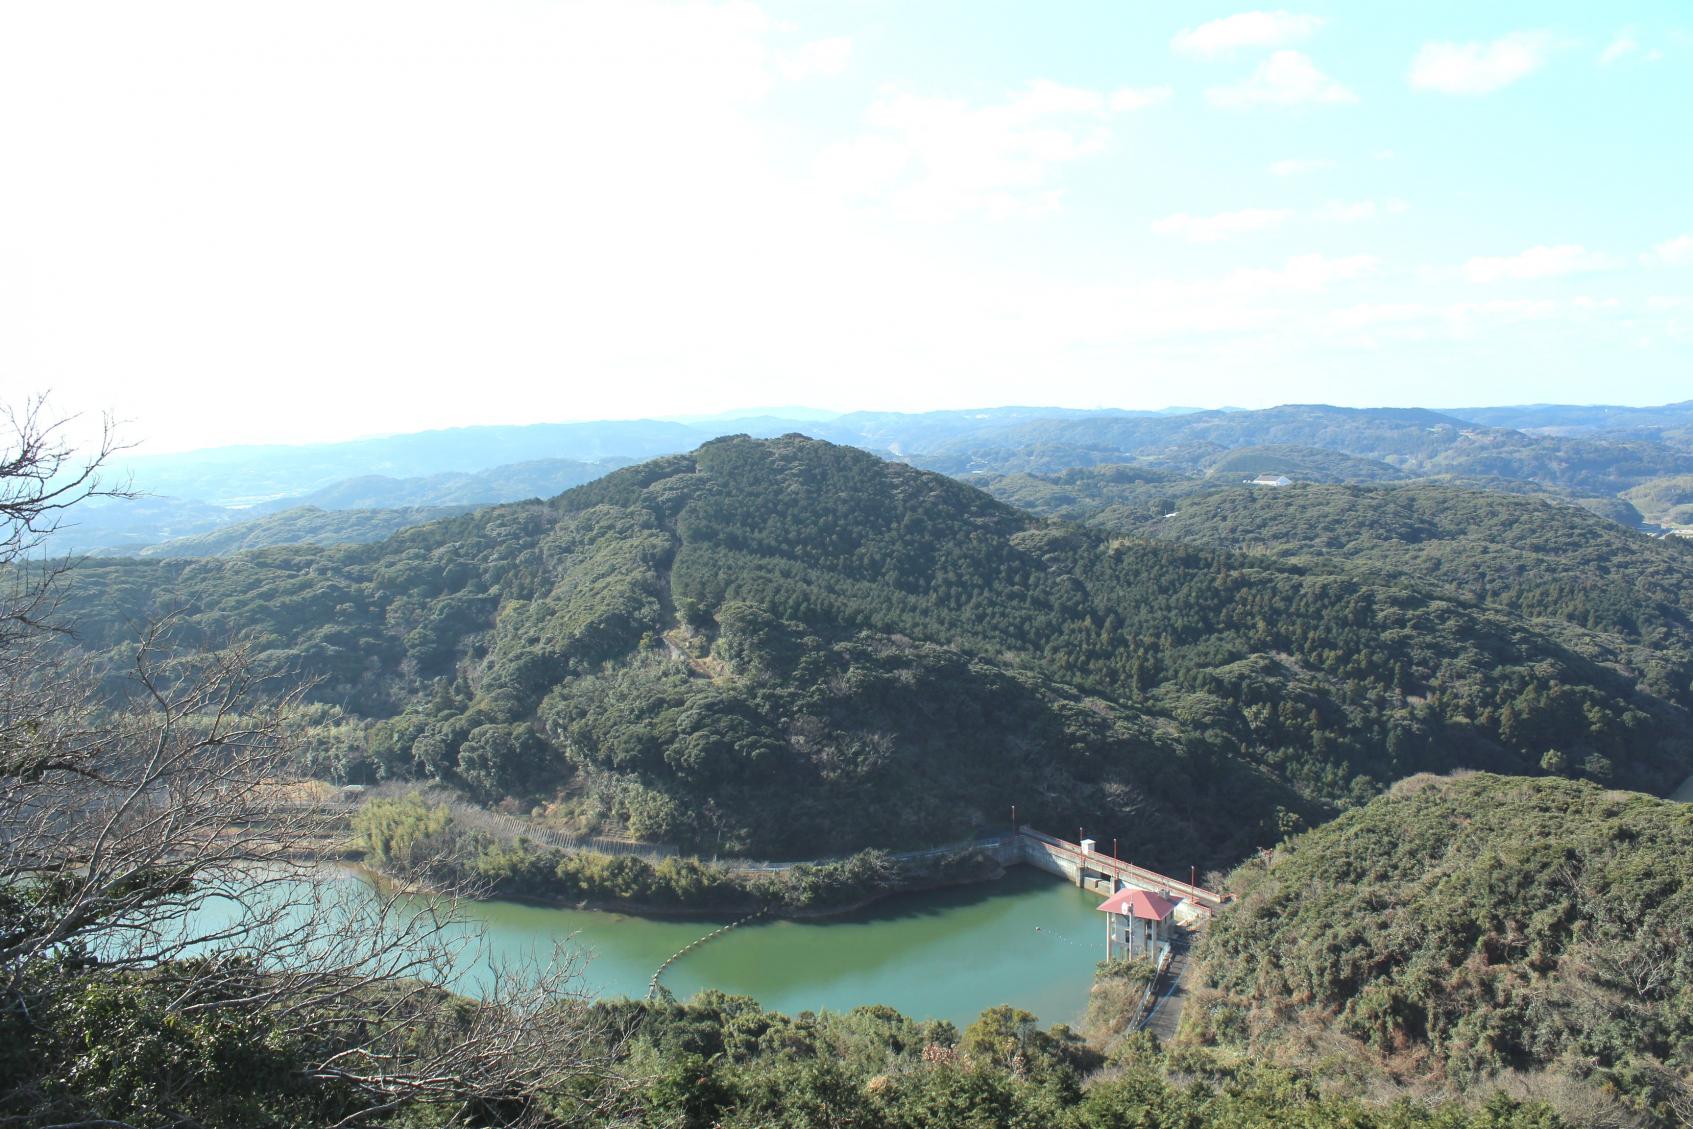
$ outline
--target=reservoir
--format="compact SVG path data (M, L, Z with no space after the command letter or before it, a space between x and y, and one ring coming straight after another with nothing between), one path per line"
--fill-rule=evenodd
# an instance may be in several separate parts
M892 897L849 915L806 921L757 921L722 934L688 953L664 971L662 985L683 1001L707 987L756 998L764 1007L792 1014L808 1010L845 1011L864 1004L886 1004L916 1019L948 1019L963 1029L986 1007L1008 1003L1036 1014L1043 1025L1078 1022L1084 1012L1095 966L1103 955L1101 897L1029 867L1018 866L997 881ZM480 952L466 958L460 989L473 992L477 969L492 960L550 953L555 940L569 939L589 957L582 974L587 987L597 995L643 997L655 968L680 949L728 920L669 920L486 900L461 906L471 925L484 930Z

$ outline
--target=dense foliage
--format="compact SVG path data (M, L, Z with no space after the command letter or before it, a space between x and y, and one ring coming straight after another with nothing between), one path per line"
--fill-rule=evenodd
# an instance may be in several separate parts
M9 1094L11 1105L0 1099L0 1122L25 1124L282 1126L335 1123L360 1105L344 1088L310 1078L309 1068L322 1033L294 1034L266 1015L236 1006L203 1006L185 1014L180 999L194 989L196 962L186 961L139 973L89 978L61 961L34 969L30 995L46 1004L30 1016L12 1008L0 1013L0 1092Z
M1623 495L1648 521L1666 526L1693 526L1693 475L1686 474L1652 479L1626 491Z
M405 506L388 509L355 509L327 510L312 506L299 506L195 535L177 537L138 550L142 556L201 557L221 556L271 545L304 544L326 545L380 541L405 528L456 514L467 507L455 506Z
M377 541L408 526L458 513L478 505L550 496L631 463L623 457L586 461L553 458L501 465L475 471L450 471L405 478L367 473L335 482L310 492L226 506L200 500L149 495L84 506L75 523L66 523L50 541L55 553L89 552L113 555L215 556L266 546L303 543L328 544ZM258 482L246 481L257 492ZM177 457L191 463L192 456Z
M1320 449L1385 463L1406 474L1529 483L1581 495L1610 497L1652 478L1693 473L1693 450L1683 430L1594 432L1580 435L1532 434L1505 427L1482 427L1456 416L1418 409L1353 409L1319 405L1286 405L1258 412L1214 411L1155 417L1040 418L981 430L921 449L923 465L949 472L1056 473L1066 469L1136 461L1192 474L1237 449L1278 445Z
M1062 1027L1042 1031L1030 1014L1008 1007L990 1008L961 1033L947 1023L914 1021L885 1006L789 1017L763 1011L751 1000L707 991L690 1003L606 1004L632 1036L625 1053L651 1079L631 1097L639 1123L694 1129L772 1129L829 1126L841 1129L998 1129L1120 1129L1128 1126L1248 1129L1298 1125L1319 1129L1554 1129L1563 1124L1548 1108L1493 1095L1467 1104L1400 1101L1375 1103L1325 1096L1302 1074L1200 1052L1164 1053L1145 1035L1119 1041L1106 1056Z
M896 891L977 880L1003 872L994 861L972 848L909 860L871 849L836 860L755 871L736 870L690 857L669 856L656 858L553 847L521 836L501 836L460 824L448 805L411 795L374 799L362 806L353 818L354 845L370 863L387 872L491 896L661 911L764 912L786 915L837 913Z
M1247 863L1229 879L1239 901L1215 919L1201 950L1211 995L1188 1003L1203 1036L1268 1052L1298 1053L1301 1032L1338 1031L1366 1046L1383 1069L1410 1076L1433 1072L1464 1088L1511 1070L1544 1073L1548 1092L1557 1080L1614 1096L1626 1113L1668 1125L1692 1109L1687 1090L1693 1062L1693 807L1577 782L1474 774L1452 779L1421 777L1399 783L1390 793L1278 848L1272 864Z
M1276 444L1261 444L1230 450L1206 460L1203 467L1206 477L1244 482L1262 474L1281 475L1303 482L1371 482L1400 480L1408 476L1404 472L1384 462L1323 448Z
M912 1020L885 1006L791 1017L763 1010L751 999L707 991L690 1003L625 1001L600 1004L590 1026L604 1033L604 1053L614 1056L624 1092L613 1105L585 1109L580 1095L563 1085L527 1108L482 1105L449 1122L444 1112L402 1099L384 1107L304 1070L313 1053L272 1019L231 1010L185 1019L171 1003L193 980L190 962L57 997L27 1030L0 1031L0 1078L39 1079L33 1112L61 1110L71 1124L153 1127L199 1125L254 1129L345 1123L421 1128L446 1124L495 1125L651 1126L655 1129L864 1127L926 1129L1117 1129L1124 1126L1178 1126L1184 1129L1254 1129L1293 1125L1338 1129L1565 1129L1551 1108L1494 1094L1467 1102L1365 1101L1327 1095L1302 1072L1194 1051L1165 1053L1144 1035L1121 1040L1105 1055L1063 1027L1043 1031L1030 1014L1008 1007L990 1008L961 1033L949 1023ZM410 1037L425 1045L451 1024L451 1012L416 1023Z
M1655 693L1688 706L1693 678L1693 546L1679 541L1648 538L1555 499L1491 492L1427 483L1390 486L1297 486L1283 489L1210 492L1185 499L1175 515L1155 525L1157 535L1190 543L1245 549L1291 561L1320 562L1380 582L1417 585L1457 600L1498 608L1524 618L1590 659L1633 667Z
M1134 540L1035 519L962 484L848 449L792 437L768 442L734 438L618 472L547 502L498 507L404 531L378 546L272 548L223 561L99 562L80 571L72 603L86 644L122 660L126 626L156 606L180 607L179 634L192 642L243 636L273 665L315 678L314 695L346 718L320 735L316 763L349 779L423 775L455 783L484 800L554 801L551 814L578 829L626 832L705 850L797 855L948 840L1003 819L1015 802L1029 821L1097 826L1147 862L1176 869L1224 862L1411 772L1466 766L1537 773L1552 750L1575 772L1662 791L1687 774L1687 671L1670 660L1633 668L1523 619L1540 608L1492 610L1426 587L1187 545Z

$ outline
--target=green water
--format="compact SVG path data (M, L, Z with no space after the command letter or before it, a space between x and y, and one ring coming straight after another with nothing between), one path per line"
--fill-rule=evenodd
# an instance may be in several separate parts
M684 956L664 973L663 985L683 1000L706 988L753 997L769 1008L789 1013L824 1009L842 1011L864 1004L887 1004L915 1018L947 1019L964 1026L986 1007L1007 1002L1037 1014L1044 1024L1078 1021L1084 1009L1095 964L1103 955L1097 895L1023 866L994 882L887 899L860 913L818 921L761 921L734 929ZM599 996L644 996L653 970L678 949L725 923L721 920L661 920L611 913L538 907L490 900L469 906L469 917L484 930L480 952L464 967L462 989L473 992L476 973L491 961L550 952L556 939L568 938L589 957L582 975L587 986Z

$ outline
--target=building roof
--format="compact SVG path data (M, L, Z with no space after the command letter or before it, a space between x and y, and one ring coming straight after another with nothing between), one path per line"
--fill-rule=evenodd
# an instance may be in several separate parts
M1114 894L1098 907L1100 911L1147 920L1161 921L1170 916L1176 907L1174 902L1157 894L1133 887L1128 887Z

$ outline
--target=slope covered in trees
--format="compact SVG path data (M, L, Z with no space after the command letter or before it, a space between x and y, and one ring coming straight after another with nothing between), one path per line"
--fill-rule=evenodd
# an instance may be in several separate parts
M288 544L336 544L380 541L405 528L452 515L468 507L454 506L410 506L387 509L324 510L314 506L300 506L196 535L174 538L139 550L141 556L188 557L222 556L251 549Z
M1293 445L1265 444L1234 449L1206 460L1202 468L1207 477L1243 481L1261 474L1284 475L1297 481L1316 482L1371 482L1400 480L1407 476L1404 472L1386 463L1330 450Z
M996 495L1116 531L1268 556L1291 563L1334 569L1374 582L1417 587L1462 602L1493 607L1524 618L1586 656L1638 669L1664 695L1688 705L1693 673L1693 546L1636 533L1555 496L1484 491L1451 484L1420 482L1386 485L1296 485L1276 489L1203 488L1175 483L1144 484L1115 467L1042 478L1015 476L994 480L988 485Z
M641 1080L629 1093L632 1118L641 1125L734 1129L1125 1129L1273 1129L1561 1129L1571 1126L1541 1101L1520 1102L1500 1093L1470 1095L1468 1101L1368 1101L1322 1093L1307 1073L1184 1048L1162 1052L1146 1034L1123 1040L1103 1054L1065 1027L1041 1030L1030 1014L1006 1006L990 1008L961 1032L947 1022L916 1022L885 1006L789 1017L763 1011L752 1000L707 991L685 1005L666 1001L604 1005L613 1030L630 1032L619 1052Z
M1636 507L1646 520L1665 526L1693 526L1693 475L1679 475L1649 480L1623 494L1624 498Z
M1454 779L1419 777L1399 783L1390 793L1278 848L1271 864L1248 863L1229 879L1238 901L1215 919L1200 949L1209 990L1188 1004L1196 1035L1273 1057L1301 1057L1338 1031L1378 1070L1405 1078L1434 1076L1464 1090L1513 1071L1527 1072L1534 1090L1589 1113L1576 1123L1673 1125L1693 1112L1693 881L1693 806L1576 782L1474 774ZM1335 1064L1351 1056L1330 1044L1324 1051Z
M122 659L127 625L157 606L181 609L177 629L188 641L244 637L273 666L311 676L323 713L313 751L320 769L352 777L428 775L455 783L484 799L552 803L559 819L712 849L790 854L942 841L1002 819L1014 802L1027 819L1101 828L1156 865L1223 862L1415 771L1466 766L1535 773L1553 747L1577 770L1661 791L1685 776L1692 731L1677 687L1585 654L1511 613L1468 605L1438 592L1231 552L1125 538L1036 518L938 475L796 436L766 442L737 437L618 472L544 503L503 506L404 531L380 545L267 549L223 561L109 561L79 571L72 610L87 646Z
M1609 497L1654 477L1693 473L1693 450L1680 432L1604 433L1576 436L1530 434L1505 427L1485 427L1449 415L1418 409L1354 409L1320 405L1288 405L1254 412L1198 412L1174 417L1041 419L978 431L921 450L921 464L950 473L1054 473L1069 468L1136 461L1190 472L1230 450L1267 444L1315 448L1383 462L1411 475L1529 483L1585 496Z
M1200 493L1183 500L1174 516L1147 527L1163 537L1194 543L1249 550L1287 560L1337 563L1356 575L1419 585L1459 600L1499 608L1525 618L1592 658L1631 665L1664 696L1693 705L1693 545L1647 537L1552 497L1506 494L1424 483L1389 486L1298 486L1286 489Z

